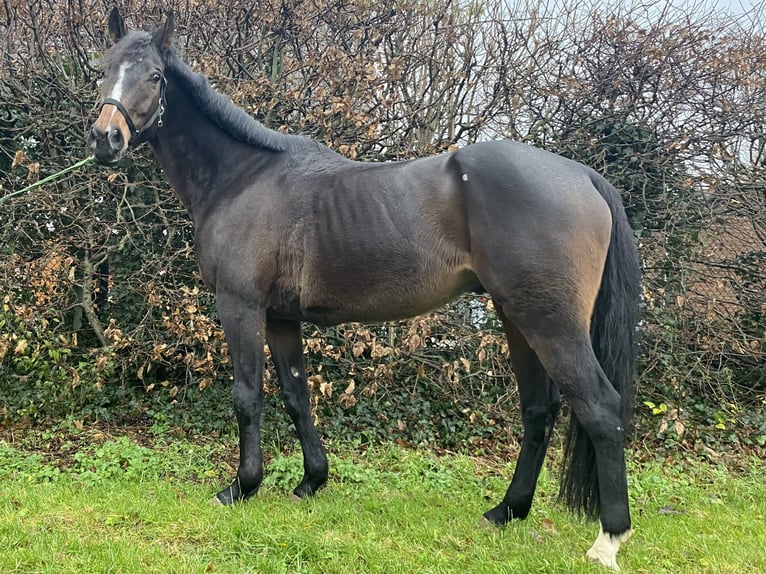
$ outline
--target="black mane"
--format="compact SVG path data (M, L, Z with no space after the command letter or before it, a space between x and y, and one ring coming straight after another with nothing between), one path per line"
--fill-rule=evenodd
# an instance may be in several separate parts
M231 101L229 97L215 90L206 77L192 71L172 48L167 51L166 62L166 69L181 85L200 111L220 128L237 140L259 148L280 152L307 149L327 148L320 143L301 136L283 134L269 129L264 126Z

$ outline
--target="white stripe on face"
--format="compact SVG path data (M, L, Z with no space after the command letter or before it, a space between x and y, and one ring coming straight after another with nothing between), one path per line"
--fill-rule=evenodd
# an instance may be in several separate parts
M127 70L133 65L133 62L124 62L120 64L118 72L117 79L112 89L111 94L107 97L121 102L122 94L124 87L124 83ZM109 121L113 118L115 113L117 112L117 108L113 106L112 114Z

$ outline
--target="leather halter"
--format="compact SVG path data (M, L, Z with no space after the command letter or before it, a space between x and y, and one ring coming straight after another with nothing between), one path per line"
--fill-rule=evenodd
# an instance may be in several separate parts
M161 91L157 107L152 115L141 128L137 130L127 110L119 100L112 98L106 98L101 102L101 107L108 104L115 106L123 116L128 127L131 133L131 138L128 144L136 144L141 135L156 122L158 127L163 127L162 116L165 110L165 95L167 83L165 76L163 75L161 81Z

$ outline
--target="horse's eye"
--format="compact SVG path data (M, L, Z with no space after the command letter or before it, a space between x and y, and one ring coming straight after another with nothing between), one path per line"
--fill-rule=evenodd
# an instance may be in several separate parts
M162 76L159 72L155 72L152 76L151 78L152 82L157 83L161 81Z

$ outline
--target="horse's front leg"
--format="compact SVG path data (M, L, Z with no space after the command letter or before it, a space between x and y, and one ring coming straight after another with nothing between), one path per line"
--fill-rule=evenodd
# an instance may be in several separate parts
M298 321L267 320L267 339L280 384L285 407L293 422L302 448L304 461L304 475L302 480L293 492L298 497L313 495L328 480L328 463L325 452L313 423L310 407L310 400L303 355L301 326Z
M260 434L260 423L263 404L263 386L265 313L263 309L251 307L253 303L220 291L217 296L218 313L224 330L233 366L234 378L232 393L233 402L238 424L240 461L236 477L230 485L215 496L219 502L226 505L241 501L257 493L263 478L263 467Z

